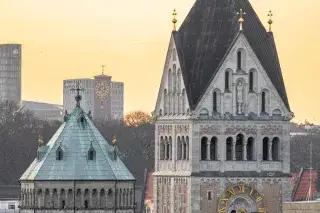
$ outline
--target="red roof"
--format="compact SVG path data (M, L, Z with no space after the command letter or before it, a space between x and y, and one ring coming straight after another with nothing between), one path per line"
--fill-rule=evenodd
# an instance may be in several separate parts
M311 181L311 196L309 199L312 200L316 197L317 192L317 188L316 183L317 185L318 174L316 170L311 170L311 173L309 169L304 169L302 173L301 172L300 180L301 181L297 182L299 174L300 173L292 173L292 182L295 186L296 187L295 194L293 198L293 201L304 201L308 200L309 190L310 186L310 179ZM311 180L310 178L311 176Z

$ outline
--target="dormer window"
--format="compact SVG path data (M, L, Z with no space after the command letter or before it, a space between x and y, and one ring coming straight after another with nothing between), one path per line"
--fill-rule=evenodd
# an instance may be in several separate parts
M242 60L242 55L241 51L238 51L237 54L237 69L240 70L242 69L242 62L241 64Z
M253 91L254 79L254 75L253 71L250 71L249 74L249 92L252 92Z
M59 147L56 152L56 160L60 160L59 161L63 159L63 151L61 147Z
M95 149L94 151L93 147L91 147L88 152L88 160L92 160L92 162L95 158Z
M227 70L225 73L225 91L229 91L229 73Z

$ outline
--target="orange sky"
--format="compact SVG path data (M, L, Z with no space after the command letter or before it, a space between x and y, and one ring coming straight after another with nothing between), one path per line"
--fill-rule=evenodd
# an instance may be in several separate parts
M22 99L27 100L34 100L62 104L62 79L72 78L91 77L100 73L100 65L105 63L107 74L113 76L113 80L125 82L125 112L140 109L151 112L154 108L168 44L172 28L171 15L173 8L177 8L179 25L184 18L195 0L128 0L117 1L95 0L1 0L0 15L1 24L0 43L21 43L23 48L22 71ZM320 63L318 50L320 49L320 25L319 0L251 0L253 5L262 21L266 23L268 19L267 14L271 8L274 14L273 30L275 35L291 109L296 115L295 121L303 121L307 119L312 122L320 123L320 97L316 92L320 92L318 80L320 76Z

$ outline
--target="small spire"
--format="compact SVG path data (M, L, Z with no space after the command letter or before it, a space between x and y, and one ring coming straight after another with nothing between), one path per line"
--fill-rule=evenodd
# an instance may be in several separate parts
M40 134L38 137L38 146L41 147L44 143L43 138Z
M116 136L117 135L113 135L112 139L112 143L114 147L117 141Z
M102 69L102 75L104 75L104 69L105 65L101 65Z
M271 28L273 23L272 16L273 18L273 14L271 10L270 10L268 14L269 18L268 25L269 23L269 32L272 32L272 28Z
M176 31L176 25L177 21L176 16L177 14L175 8L172 14L173 16L172 22L173 24L173 31Z
M239 15L239 20L238 20L240 27L239 31L243 31L243 23L244 21L243 16L247 14L246 13L242 11L244 10L240 9L240 12L237 12L237 15Z
M77 91L77 95L75 97L76 102L77 102L76 106L79 107L80 107L80 102L82 98L80 94L80 91L84 91L86 89L82 88L80 90L80 82L78 81L76 85L78 86L75 88L69 89L72 91Z

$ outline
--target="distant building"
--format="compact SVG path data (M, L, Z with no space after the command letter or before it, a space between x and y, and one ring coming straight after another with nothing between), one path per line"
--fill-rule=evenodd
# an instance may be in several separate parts
M72 88L75 88L77 83L79 83L80 87L84 89L81 102L83 110L86 112L92 111L91 112L93 119L112 119L119 120L123 118L123 108L124 102L123 98L124 88L124 84L121 82L114 82L110 80L113 77L102 74L94 77L94 79L85 78L83 79L70 79L64 80L63 85L63 108L69 112L73 109L74 97L76 91L72 90Z
M0 213L17 213L19 212L19 208L20 191L20 187L17 185L1 185L0 188Z
M68 114L64 118L64 122L46 145L40 140L36 158L24 173L20 179L21 189L21 194L20 213L40 212L42 213L67 212L75 212L98 213L106 212L129 213L135 212L135 179L118 156L117 145L108 143L101 135L91 120L91 115L82 109L80 103L81 97L78 93L76 97L77 103L75 108Z
M19 103L21 100L21 44L0 44L0 101L6 100L10 100L15 101Z
M22 101L22 106L28 109L33 112L35 116L39 119L49 121L53 121L57 120L61 121L63 117L64 113L63 112L63 106L61 105L45 103L40 102L28 101Z

